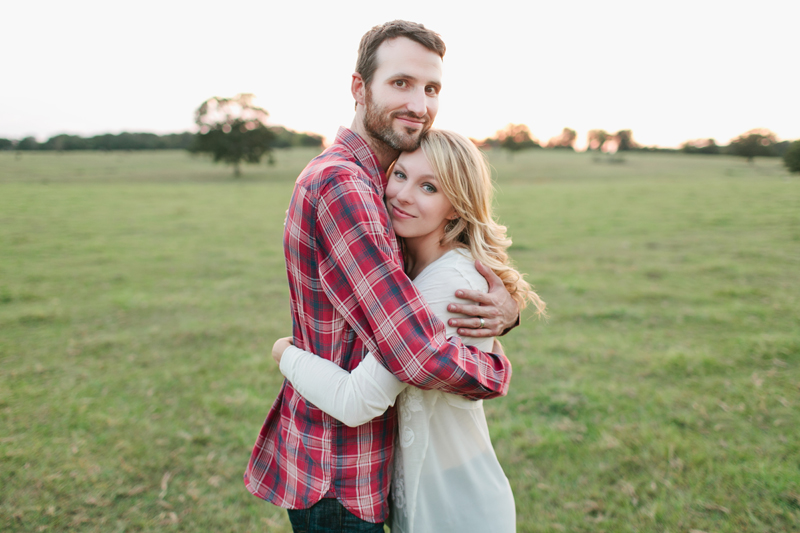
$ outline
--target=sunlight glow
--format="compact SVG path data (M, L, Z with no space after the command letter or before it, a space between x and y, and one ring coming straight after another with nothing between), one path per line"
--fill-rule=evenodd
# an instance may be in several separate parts
M640 145L676 146L688 140L714 138L719 145L752 128L769 128L781 139L800 139L800 107L795 104L799 84L794 66L800 41L795 25L800 18L800 3L795 0L767 0L758 5L713 0L702 2L521 2L459 9L417 0L395 5L363 1L287 3L234 1L227 11L247 14L239 26L216 20L216 3L141 1L134 10L124 4L79 0L68 4L48 0L36 4L17 2L4 8L4 19L17 21L0 34L2 49L17 51L5 58L4 97L0 102L0 136L16 139L32 134L41 140L58 133L91 134L126 131L168 132L194 130L193 111L208 97L255 93L255 103L269 111L271 123L333 137L338 126L352 123L350 83L360 36L373 25L398 17L421 22L440 33L447 44L444 84L436 126L455 130L475 138L489 137L509 123L528 125L533 135L545 142L567 127L577 131L578 147L586 146L589 129L630 130Z

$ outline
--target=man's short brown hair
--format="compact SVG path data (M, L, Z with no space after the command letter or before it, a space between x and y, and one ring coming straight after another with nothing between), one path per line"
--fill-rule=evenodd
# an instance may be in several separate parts
M384 41L400 37L404 37L416 42L443 58L446 48L441 36L431 30L425 28L422 24L401 20L395 20L374 27L363 36L359 46L356 72L360 74L365 86L369 84L377 68L377 50Z

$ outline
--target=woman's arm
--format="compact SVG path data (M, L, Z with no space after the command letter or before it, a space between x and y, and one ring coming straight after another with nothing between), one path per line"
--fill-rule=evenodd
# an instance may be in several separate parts
M278 358L281 372L304 398L321 410L350 427L359 426L382 414L393 405L398 394L407 386L396 378L387 370L369 353L352 372L348 372L332 362L290 344Z
M383 367L370 352L351 374L334 363L291 345L291 338L278 339L273 348L273 356L280 366L281 371L299 393L315 406L347 425L353 427L360 425L383 413L394 404L396 397L407 385L395 378L390 371ZM447 306L452 300L452 295L457 288L469 287L475 290L486 290L486 282L475 269L471 260L452 257L448 267L440 264L437 269L417 279L420 291L435 315L442 320L457 316L447 311ZM481 346L482 350L491 350L493 338L471 339ZM455 328L448 328L448 334L455 334Z

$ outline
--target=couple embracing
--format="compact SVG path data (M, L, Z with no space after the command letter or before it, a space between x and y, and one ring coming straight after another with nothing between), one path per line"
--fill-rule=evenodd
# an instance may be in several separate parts
M350 129L340 128L333 145L309 163L296 182L286 221L284 245L293 321L292 337L276 341L272 352L286 380L263 425L244 476L248 491L287 510L295 532L381 531L388 517L393 533L516 531L513 494L492 448L481 401L507 393L512 368L495 337L518 325L519 312L531 301L541 313L545 305L509 263L505 228L494 221L491 210L492 185L486 160L473 144L462 135L430 129L437 112L445 46L439 35L414 22L396 21L374 27L362 39L351 87L357 110Z

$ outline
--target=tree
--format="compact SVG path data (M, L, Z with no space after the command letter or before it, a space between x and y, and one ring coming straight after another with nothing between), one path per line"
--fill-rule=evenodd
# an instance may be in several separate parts
M276 136L272 143L273 148L311 147L321 147L323 144L323 136L311 133L299 133L281 126L272 126L271 129Z
M782 141L778 142L772 147L773 155L777 157L783 157L789 149L792 143L791 141Z
M800 173L800 140L792 142L783 157L784 164L791 173Z
M22 150L28 151L35 150L39 150L40 145L34 137L30 136L25 138L24 138L17 143L16 149L21 151Z
M761 156L774 156L773 146L778 142L775 134L766 129L754 129L746 132L731 141L729 146L729 150L731 154L745 157L749 163L753 162L754 157Z
M76 150L84 150L89 148L89 142L85 139L81 137L65 134L61 134L52 137L40 145L40 149L45 150L55 150L59 151Z
M548 148L555 148L570 149L574 150L574 144L577 138L576 131L565 127L560 135L554 137L549 140L546 146Z
M10 150L14 147L14 143L11 139L0 138L0 150Z
M267 111L252 104L253 95L244 93L231 98L213 97L202 103L195 113L195 122L200 129L189 151L197 153L208 153L212 155L215 162L222 161L233 166L235 176L241 176L240 165L242 161L253 164L260 162L262 156L269 154L271 150L271 144L275 136L274 132L266 125Z
M527 125L521 124L517 125L513 124L508 124L504 129L497 132L497 137L500 147L508 150L510 154L523 149L541 148L540 144L532 135Z
M699 139L687 141L681 145L681 149L684 153L693 154L720 154L720 149L713 138L708 139Z
M600 129L594 129L589 131L587 135L588 147L589 150L600 150L606 141L607 140L612 137L609 133L604 130Z
M618 143L618 151L628 151L633 150L638 148L640 146L633 139L632 131L628 129L629 130L621 130L616 133L615 137Z

